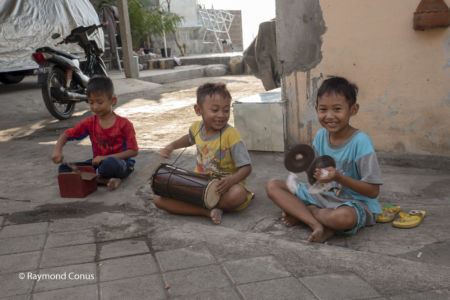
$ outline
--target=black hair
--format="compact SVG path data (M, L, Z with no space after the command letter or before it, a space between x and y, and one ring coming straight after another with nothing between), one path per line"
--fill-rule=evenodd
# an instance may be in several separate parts
M196 93L197 97L197 105L201 106L207 95L208 96L212 96L215 94L217 94L221 96L225 99L231 99L231 95L227 88L225 83L205 83L198 88Z
M334 76L330 76L328 79L324 80L318 90L316 105L318 102L318 98L319 98L326 94L334 94L341 95L345 97L350 107L356 103L357 98L358 88L355 84L350 82L346 79L342 77Z
M86 93L88 96L93 93L97 94L98 93L106 94L109 100L113 97L114 93L114 88L112 80L108 77L102 76L95 76L97 77L92 77L88 82Z

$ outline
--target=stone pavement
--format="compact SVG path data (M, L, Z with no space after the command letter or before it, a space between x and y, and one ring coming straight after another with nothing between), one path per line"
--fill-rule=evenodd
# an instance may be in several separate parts
M98 230L83 225L82 221L69 220L4 226L1 232L0 261L1 268L0 283L1 299L9 299L10 295L17 299L29 299L32 292L35 299L251 299L448 299L450 292L442 289L411 293L402 289L389 298L383 295L385 291L369 276L341 269L323 273L324 265L308 263L308 256L334 255L333 251L342 253L342 249L330 249L326 246L301 244L295 245L250 234L242 240L232 230L222 235L224 244L217 243L218 239L207 240L211 230L204 225L190 225L172 229L180 232L176 243L169 237L174 233L156 229L157 234L154 240L152 235L120 239L98 238ZM448 275L448 269L440 274L429 274L428 284L437 277ZM183 236L194 234L184 243ZM201 240L196 240L195 234L204 236ZM387 263L403 263L392 260ZM422 279L419 273L413 276Z

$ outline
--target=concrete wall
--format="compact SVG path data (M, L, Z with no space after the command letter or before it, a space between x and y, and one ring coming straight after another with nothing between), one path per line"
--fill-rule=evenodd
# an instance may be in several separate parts
M234 17L229 31L230 37L232 41L232 50L230 46L226 45L224 47L224 52L237 51L243 51L243 38L242 19L242 15L241 10L228 10Z
M182 27L189 27L202 25L200 20L198 20L197 11L197 0L171 0L171 11L183 17L183 22Z
M388 0L371 1L367 0L277 0L277 29L278 55L286 75L283 80L283 97L288 103L287 109L286 140L288 145L299 143L311 143L316 131L320 128L314 108L317 90L322 80L329 75L343 76L356 83L360 89L358 99L361 108L358 114L351 121L352 125L363 130L371 136L377 150L397 154L416 154L450 156L450 28L435 29L424 31L414 31L412 27L413 14L420 1ZM445 0L449 6L450 0Z
M197 16L198 25L189 26L184 24L177 29L178 37L181 44L185 43L187 46L187 54L190 55L194 54L217 53L221 53L217 43L203 43L204 28L200 16ZM243 51L242 15L240 10L229 10L227 11L234 15L233 21L230 28L230 37L232 41L233 45L223 45L224 52ZM167 46L172 49L172 55L179 56L180 53L177 47L172 32L166 35ZM153 37L155 47L155 51L163 46L163 42L162 37ZM185 20L191 24L194 22L192 18L187 19L185 15ZM197 11L197 5L191 4L196 1L189 2ZM225 34L221 34L219 37L223 39L227 38ZM213 35L210 31L207 36L212 39ZM179 2L172 0L172 7Z

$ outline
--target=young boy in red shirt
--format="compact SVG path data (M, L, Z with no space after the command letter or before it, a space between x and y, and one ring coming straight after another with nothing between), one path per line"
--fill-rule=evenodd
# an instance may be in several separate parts
M97 182L101 184L106 184L109 190L115 190L120 184L122 179L127 177L134 169L135 161L132 157L138 156L138 148L134 128L131 122L127 119L115 114L112 107L117 101L111 79L106 77L94 77L88 81L87 92L88 100L91 110L95 115L87 118L78 123L75 127L68 129L60 135L51 157L54 163L61 163L64 158L62 150L67 141L74 140L80 140L88 136L90 137L93 151L93 158L83 162L78 162L73 164L80 166L92 165L95 168L98 175ZM72 168L67 163L63 163L59 167L59 172L71 172Z

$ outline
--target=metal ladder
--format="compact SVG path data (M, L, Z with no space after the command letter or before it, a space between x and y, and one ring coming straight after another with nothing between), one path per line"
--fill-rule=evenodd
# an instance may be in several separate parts
M205 29L203 37L203 43L216 43L219 48L222 53L223 51L223 43L232 44L231 38L229 34L229 31L234 17L233 14L223 10L207 9L199 9L199 13L201 17L204 29ZM211 33L214 37L214 41L207 41L207 33ZM225 36L225 38L222 37Z

